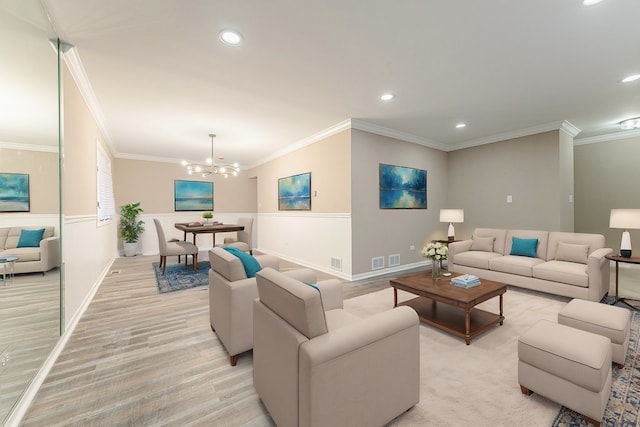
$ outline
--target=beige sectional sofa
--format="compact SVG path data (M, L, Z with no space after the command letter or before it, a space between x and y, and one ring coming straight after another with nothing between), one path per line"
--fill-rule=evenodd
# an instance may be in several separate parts
M605 255L613 253L612 248L605 248L605 237L599 234L478 228L473 231L472 239L449 243L449 269L455 272L472 274L482 278L501 282L511 285L564 296L599 302L609 290L610 265ZM534 238L538 240L533 253L528 256L520 254L524 241L528 246Z
M26 273L39 272L44 273L60 265L60 260L59 237L54 235L54 226L33 226L23 227L18 226L14 227L0 227L0 256L14 255L19 259L15 261L14 268L14 273ZM32 230L44 228L44 231L38 247L17 247L22 229Z

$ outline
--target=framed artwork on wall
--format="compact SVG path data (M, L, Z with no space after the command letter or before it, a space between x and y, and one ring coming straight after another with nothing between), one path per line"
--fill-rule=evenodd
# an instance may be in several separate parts
M379 167L379 203L381 209L427 209L427 171L408 167L380 164Z
M192 181L180 180L174 180L174 201L175 211L214 211L214 202L213 195L214 193L213 182Z
M0 212L30 212L29 174L15 173L0 173Z
M278 179L278 210L311 210L311 173L309 172Z

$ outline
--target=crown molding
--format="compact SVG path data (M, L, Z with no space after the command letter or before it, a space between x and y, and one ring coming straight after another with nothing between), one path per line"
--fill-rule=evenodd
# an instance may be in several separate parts
M118 153L113 157L121 159L134 160L157 162L164 163L181 164L181 160L173 158L168 158L155 156L143 155L127 153Z
M602 135L577 139L574 140L574 145L583 145L611 141L624 139L636 137L640 136L640 128L635 130L623 131Z
M81 61L77 48L69 47L62 56L70 72L72 77L75 82L93 117L112 156L116 157L117 152L111 138L104 121L104 116Z
M327 138L343 131L351 128L352 119L347 119L308 137L289 145L282 149L277 151L270 155L248 166L249 169L254 168L268 162L276 159L297 150Z
M453 144L448 151L452 151L503 141L532 135L551 131L560 130L564 127L563 131L571 135L572 130L580 130L566 121L558 121L545 124L517 130L494 135L487 137L480 138L459 143Z
M18 150L28 151L45 152L58 153L58 146L45 145L27 144L23 143L1 142L0 140L0 148Z
M581 130L571 123L565 120L560 126L559 131L563 132L573 138L581 132Z
M448 151L449 147L442 143L425 138L420 137L409 133L377 125L358 119L351 119L351 126L352 128L400 140L425 146L444 151Z

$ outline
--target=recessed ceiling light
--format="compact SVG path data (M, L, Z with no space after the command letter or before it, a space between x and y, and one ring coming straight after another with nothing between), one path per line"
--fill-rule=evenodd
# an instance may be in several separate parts
M599 3L604 0L583 0L583 5L586 6L590 6Z
M241 34L234 30L226 29L221 31L219 35L220 40L227 44L234 46L238 45L242 42L243 38Z
M393 99L394 97L394 95L390 93L386 93L382 95L381 94L380 99L383 101L389 101Z
M464 123L460 123L456 125L456 128L462 128L466 127L466 124Z
M640 74L634 74L636 75L632 75L628 76L621 81L624 83L626 83L634 81L640 79Z

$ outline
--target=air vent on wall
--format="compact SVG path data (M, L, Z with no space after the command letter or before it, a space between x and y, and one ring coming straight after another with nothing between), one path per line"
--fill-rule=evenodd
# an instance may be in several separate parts
M371 263L371 268L372 270L376 270L384 268L384 257L382 256L378 257L376 257L372 258Z
M390 254L388 258L388 266L390 267L399 266L400 264L400 254Z
M338 271L342 271L342 259L340 258L331 257L331 268Z

